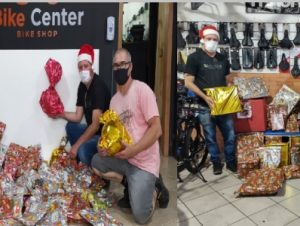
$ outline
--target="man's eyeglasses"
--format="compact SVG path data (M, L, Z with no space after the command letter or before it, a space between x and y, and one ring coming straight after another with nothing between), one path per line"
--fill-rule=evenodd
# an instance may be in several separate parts
M123 68L127 66L127 65L131 63L130 61L126 62L127 61L122 61L119 63L113 63L112 68L113 66L113 69Z

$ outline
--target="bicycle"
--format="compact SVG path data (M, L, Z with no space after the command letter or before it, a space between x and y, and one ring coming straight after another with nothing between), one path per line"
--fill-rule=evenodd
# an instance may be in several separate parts
M202 132L201 126L197 118L198 113L199 114L197 97L193 96L188 96L183 92L176 92L179 96L177 100L178 102L177 114L178 118L177 123L177 146L176 150L177 166L177 177L179 182L183 182L180 176L180 172L186 169L191 173L198 176L203 182L207 182L201 172L201 169L205 167L205 163L207 158L208 152L205 142L205 139Z

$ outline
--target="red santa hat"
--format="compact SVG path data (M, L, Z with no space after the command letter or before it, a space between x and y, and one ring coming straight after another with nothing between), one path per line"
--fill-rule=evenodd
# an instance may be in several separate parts
M94 50L92 46L88 44L83 44L80 49L79 53L78 54L78 64L81 61L85 60L91 63L92 65L94 62Z
M219 38L217 39L221 38L219 37L219 33L216 27L212 25L207 25L203 27L199 30L199 36L202 41L203 39L206 35L215 35Z

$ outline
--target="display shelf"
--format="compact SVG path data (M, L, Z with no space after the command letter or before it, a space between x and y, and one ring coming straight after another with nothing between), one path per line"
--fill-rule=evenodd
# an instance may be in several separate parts
M300 136L300 132L286 132L283 130L274 131L270 130L266 130L264 133L265 136L289 136L287 137L296 136Z

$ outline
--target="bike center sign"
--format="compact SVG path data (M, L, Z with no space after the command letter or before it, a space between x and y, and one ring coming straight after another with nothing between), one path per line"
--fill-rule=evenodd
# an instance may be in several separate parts
M84 17L85 13L83 10L79 11L74 11L63 8L59 11L55 11L49 12L50 11L45 11L38 7L31 9L28 13L19 12L12 8L4 8L0 9L0 28L15 28L15 34L17 38L32 38L55 37L59 34L59 30L54 28L61 27L78 27L83 25ZM30 27L33 29L26 29L26 27Z

